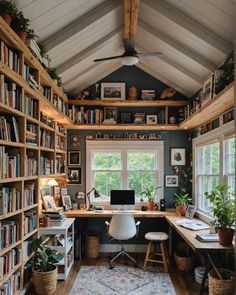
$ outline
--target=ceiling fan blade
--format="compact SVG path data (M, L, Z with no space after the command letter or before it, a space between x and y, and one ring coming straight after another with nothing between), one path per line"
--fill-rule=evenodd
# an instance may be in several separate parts
M123 55L118 55L120 56L114 56L102 58L93 60L93 62L97 62L102 61L115 59L123 57Z
M154 56L161 57L165 55L161 52L148 52L144 53L137 53L138 56Z
M125 52L134 52L135 50L134 45L134 41L132 39L126 38L124 39L123 40L123 44Z

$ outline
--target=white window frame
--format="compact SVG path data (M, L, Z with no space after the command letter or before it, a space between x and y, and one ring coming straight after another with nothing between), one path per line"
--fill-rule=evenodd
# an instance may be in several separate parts
M196 206L198 206L198 199L197 193L198 191L197 186L198 152L198 147L212 143L218 141L220 145L220 183L225 182L227 181L226 176L224 169L225 165L224 164L224 140L232 136L235 136L235 121L233 120L211 131L193 139L192 147L193 155L193 189L192 193L193 197L193 201ZM211 216L205 214L197 208L197 213L200 218L208 222L212 220Z
M140 151L141 152L155 152L157 155L157 159L156 168L158 172L157 185L161 187L157 192L157 197L156 202L163 198L164 192L164 141L117 141L119 140L98 141L86 140L86 192L90 191L92 187L92 176L90 172L92 169L92 153L98 151L96 152L109 151L117 151L122 153L121 158L125 154L123 153ZM109 202L107 201L102 202L97 199L91 201L92 204L109 205ZM123 179L127 178L127 175L124 173L121 174ZM136 199L136 204L140 203ZM124 161L124 159L121 160Z

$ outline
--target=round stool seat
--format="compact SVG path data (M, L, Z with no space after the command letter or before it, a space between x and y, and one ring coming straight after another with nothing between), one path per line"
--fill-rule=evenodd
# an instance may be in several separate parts
M152 241L163 241L168 240L168 234L167 234L164 232L149 232L145 234L145 239Z

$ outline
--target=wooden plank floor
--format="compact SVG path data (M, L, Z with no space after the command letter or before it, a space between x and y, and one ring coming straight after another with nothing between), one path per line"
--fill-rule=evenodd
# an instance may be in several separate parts
M169 273L177 295L198 295L199 285L195 282L193 272L187 272L179 271L174 265L170 267ZM81 265L108 265L108 257L104 256L100 256L99 258L93 259L84 259L81 261L76 260L68 277L66 281L58 281L57 290L53 295L68 295L72 286L77 275ZM143 255L138 257L137 258L139 268L142 268L144 259ZM123 257L118 261L124 265L132 265L125 257L122 262ZM27 294L31 295L35 295L35 292L32 291ZM161 293L156 295L162 295ZM208 294L207 292L203 295ZM81 293L77 295L82 295ZM147 269L148 271L148 266Z

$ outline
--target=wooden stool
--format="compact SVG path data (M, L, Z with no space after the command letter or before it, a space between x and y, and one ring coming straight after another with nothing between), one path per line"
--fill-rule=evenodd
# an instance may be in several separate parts
M168 266L169 260L166 246L165 241L168 240L168 236L166 233L162 232L149 232L145 234L145 239L149 240L148 246L144 263L143 271L145 271L148 262L151 262L164 264L164 271L167 272L168 272ZM155 242L156 242L160 244L160 248L161 252L156 252L150 253L151 251L152 243ZM155 255L163 257L162 258L162 260L159 260L151 258Z

